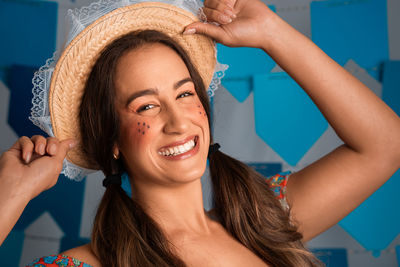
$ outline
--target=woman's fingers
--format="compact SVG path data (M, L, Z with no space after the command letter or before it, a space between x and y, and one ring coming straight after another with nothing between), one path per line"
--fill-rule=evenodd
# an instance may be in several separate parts
M204 6L203 11L206 16L208 22L218 22L216 23L224 24L231 23L232 21L236 16L230 9L222 10L212 9Z
M226 0L222 1L210 0L205 0L204 3L203 11L207 18L207 21L212 22L216 22L221 24L225 24L233 22L231 21L236 18L236 14L234 8L235 0Z
M211 9L221 10L225 10L228 9L232 11L233 11L236 0L225 0L221 1L211 0L205 0L204 2L204 6Z
M0 175L4 181L11 181L10 184L17 186L15 190L31 199L50 187L54 186L62 169L64 159L68 151L76 145L76 141L69 139L61 141L54 137L46 138L39 136L34 136L31 138L24 136L17 140L11 148L0 156Z
M59 159L61 162L65 158L68 151L76 146L77 142L73 139L67 139L60 142L57 148L57 154L55 154L55 157Z
M45 137L38 135L36 135L31 138L31 139L33 142L35 147L34 151L38 154L40 155L44 155L46 151L45 152L47 141Z
M58 139L53 137L48 137L47 140L46 153L52 156L56 155L59 144L60 143Z
M27 136L22 136L17 142L17 149L20 149L21 151L21 155L22 159L25 163L29 163L30 159L31 159L34 147L34 145L30 138L26 137Z
M226 39L226 34L222 28L218 26L212 24L208 24L200 22L196 22L187 26L184 31L183 34L195 34L193 33L203 34L208 36L212 38L221 43L228 44L228 42Z
M30 138L23 136L16 141L12 147L13 150L19 151L22 159L25 163L29 163L33 160L40 157L45 155L54 156L58 156L63 159L65 158L67 151L73 147L76 143L74 139L68 139L61 142L55 137L50 137L46 138L39 135L35 135ZM61 149L61 151L58 150Z

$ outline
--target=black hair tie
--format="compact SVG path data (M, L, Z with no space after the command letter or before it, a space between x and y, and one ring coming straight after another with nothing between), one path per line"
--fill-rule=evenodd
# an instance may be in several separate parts
M219 150L220 146L218 143L215 143L209 146L208 157L209 157L217 151Z
M104 187L108 187L111 184L115 184L121 186L122 183L121 176L120 174L113 174L115 175L110 175L106 177L103 181L103 185Z

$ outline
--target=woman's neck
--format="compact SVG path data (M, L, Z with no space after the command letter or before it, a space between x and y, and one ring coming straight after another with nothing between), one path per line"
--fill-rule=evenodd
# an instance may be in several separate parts
M141 204L146 213L158 223L164 233L169 237L182 236L201 236L210 235L212 231L210 226L214 223L207 215L207 213L204 209L201 182L200 178L191 182L172 187L168 187L157 185L142 185L137 181L133 181L133 187L135 191L133 195L137 201Z

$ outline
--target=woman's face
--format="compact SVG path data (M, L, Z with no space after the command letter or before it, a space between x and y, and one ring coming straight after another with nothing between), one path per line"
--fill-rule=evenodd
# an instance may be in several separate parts
M159 43L145 45L126 54L119 60L116 71L115 87L116 93L116 108L119 115L120 125L120 138L115 146L123 156L124 162L128 172L135 179L140 179L145 182L155 183L165 185L174 185L200 178L205 169L210 137L208 119L196 92L188 70L180 56L172 49Z

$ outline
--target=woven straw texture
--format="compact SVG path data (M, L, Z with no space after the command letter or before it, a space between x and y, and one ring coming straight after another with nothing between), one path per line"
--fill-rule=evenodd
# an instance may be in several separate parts
M216 61L214 44L211 39L201 35L182 35L185 26L199 19L189 12L168 4L147 2L124 7L115 10L100 18L86 28L70 43L61 56L57 64L52 77L49 94L49 106L54 135L61 140L69 138L81 139L80 135L78 115L84 87L88 76L100 53L108 44L119 37L132 31L149 29L160 31L167 34L179 43L189 55L202 77L207 88L211 81ZM76 148L70 151L67 156L68 160L79 166L90 169L99 169L86 162L80 144Z

